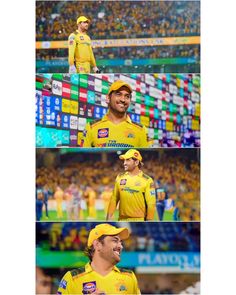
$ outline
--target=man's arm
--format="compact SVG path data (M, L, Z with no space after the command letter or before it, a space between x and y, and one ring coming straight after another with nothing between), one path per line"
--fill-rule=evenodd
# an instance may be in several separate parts
M113 216L116 209L118 203L120 199L119 193L119 189L118 185L117 178L116 179L115 185L112 196L111 197L110 202L108 207L108 211L107 215L106 220L111 220Z
M87 123L87 124L83 132L83 135L80 143L80 147L92 147L93 145L92 132L90 123Z
M148 137L147 130L145 126L143 126L140 137L140 143L139 147L146 148L150 146L150 143Z
M64 276L60 282L58 289L57 294L71 294L73 293L72 288L73 280L72 282L72 277L70 272L67 272Z
M147 212L146 219L147 221L151 221L154 220L154 216L156 209L156 197L155 186L153 181L151 177L147 182L146 190L145 191L145 197L147 205Z
M71 34L70 35L68 39L68 57L69 69L69 73L76 73L75 60L74 55L75 57L76 42L75 38L75 34L73 33Z
M132 276L134 283L134 289L133 294L137 295L141 295L141 294L138 284L137 279L134 273L132 271Z
M90 52L90 63L93 68L94 73L99 73L101 72L98 68L96 64L96 62L93 51L91 44L89 48Z

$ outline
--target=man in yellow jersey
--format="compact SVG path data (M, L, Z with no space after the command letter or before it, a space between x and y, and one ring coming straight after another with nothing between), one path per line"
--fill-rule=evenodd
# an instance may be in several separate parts
M70 35L68 39L69 55L68 59L69 65L69 73L91 73L90 67L92 66L95 73L99 73L100 72L96 65L95 59L91 45L91 40L87 33L89 26L90 20L84 16L80 16L77 20L78 29Z
M127 228L117 228L109 224L99 224L90 231L88 239L86 253L90 260L84 267L67 272L61 280L57 294L59 295L64 294L91 294L95 295L126 294L140 294L140 292L136 278L133 272L129 270L116 268L116 264L120 261L120 257L123 247L121 242L129 237L129 232Z
M146 129L143 125L133 122L127 114L127 111L130 105L131 100L132 90L131 86L127 83L121 80L117 80L110 86L109 91L107 96L108 112L102 119L96 120L87 124L85 129L83 135L80 146L83 147L147 147L149 146L147 134Z
M125 172L121 173L117 176L114 189L113 194L111 198L108 210L107 219L108 221L112 218L118 204L119 204L119 221L150 221L154 219L154 215L156 210L155 203L156 205L156 196L154 184L153 179L147 175L143 173L140 169L143 164L142 161L142 157L138 150L130 149L125 154L120 156L119 158L124 161L124 168Z

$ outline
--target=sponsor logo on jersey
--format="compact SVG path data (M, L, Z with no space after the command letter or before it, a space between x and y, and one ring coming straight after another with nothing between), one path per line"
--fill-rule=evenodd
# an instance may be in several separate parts
M127 181L127 179L121 179L120 181L120 185L125 185Z
M80 36L80 40L84 40L84 37L82 36Z
M138 193L141 191L133 189L132 189L128 187L124 187L126 188L122 188L121 191L125 191L125 192L133 194L134 193Z
M140 181L136 181L138 182L135 182L135 186L141 186L141 182Z
M64 280L64 279L60 282L59 287L59 288L66 289L67 285L67 281Z
M96 281L91 281L93 282L89 282L83 283L83 291L82 289L83 294L90 294L96 291Z
M101 129L98 129L98 133L97 137L100 138L107 138L109 135L109 128L105 128Z
M130 133L126 136L129 138L135 138L135 135L132 133Z

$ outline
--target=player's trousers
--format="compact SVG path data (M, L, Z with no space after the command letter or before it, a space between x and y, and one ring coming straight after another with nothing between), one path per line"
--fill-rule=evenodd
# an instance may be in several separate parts
M82 62L84 63L80 62L82 63L76 63L76 67L77 73L86 74L91 72L90 62Z

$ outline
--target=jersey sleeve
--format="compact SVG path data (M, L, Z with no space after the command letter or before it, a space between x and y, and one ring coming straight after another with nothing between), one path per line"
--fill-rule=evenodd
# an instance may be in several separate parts
M141 295L141 294L138 284L137 279L134 273L132 271L132 276L134 284L133 293L133 294L137 295L135 294L140 295Z
M152 178L150 178L147 182L146 188L145 191L145 197L147 205L147 214L146 219L149 220L153 220L156 208L156 195L155 186Z
M73 294L73 282L72 277L70 272L67 272L64 276L60 282L57 293L57 295L66 294Z
M83 132L83 135L80 143L80 147L92 147L93 145L92 132L90 123L87 123L87 124Z
M108 215L113 215L116 209L118 203L120 199L118 183L119 179L118 175L115 182L115 184L114 189L111 197L108 209Z
M96 67L96 62L93 51L91 44L89 48L90 52L90 64L94 67Z
M75 61L75 57L73 56L75 56L76 42L75 38L76 38L75 34L74 33L70 34L70 35L68 39L68 62L70 66L74 65Z
M147 130L145 126L144 125L141 132L140 143L139 147L144 148L145 148L149 147L150 143L149 144Z

